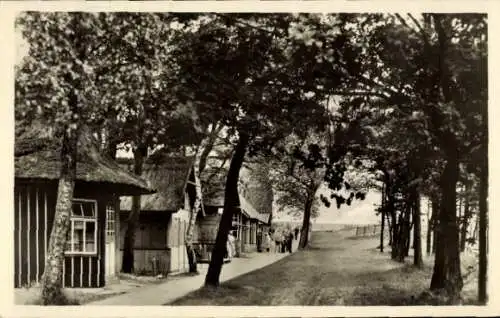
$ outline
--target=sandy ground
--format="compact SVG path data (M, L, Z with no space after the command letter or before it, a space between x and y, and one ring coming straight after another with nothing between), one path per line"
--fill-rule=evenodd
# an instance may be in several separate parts
M75 300L80 304L85 304L93 301L123 294L139 288L164 282L167 278L163 277L163 278L140 276L136 276L124 274L120 274L120 279L115 280L102 288L65 288L64 291L68 298ZM41 292L40 287L33 287L31 288L17 288L14 292L14 300L16 305L29 305L38 304ZM175 279L175 275L174 277L169 277L169 279Z
M425 259L426 266L422 269L417 269L410 265L413 257L409 256L405 264L395 262L390 259L390 247L385 254L377 251L378 238L351 239L348 231L336 232L313 232L311 249L298 252L291 256L262 269L231 280L216 289L203 288L176 301L170 305L338 305L407 305L416 304L415 299L429 287L432 270L432 259ZM474 279L469 278L470 282L463 290L469 290L470 296L474 297Z

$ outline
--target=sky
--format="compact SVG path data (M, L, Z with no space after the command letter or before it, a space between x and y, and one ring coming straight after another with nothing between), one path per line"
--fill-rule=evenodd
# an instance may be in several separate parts
M320 204L319 215L313 223L346 224L376 224L380 222L379 217L375 215L376 205L380 204L380 193L376 191L369 191L364 201L356 200L349 206L344 205L338 210L336 204L332 204L329 208L325 207L323 203ZM276 213L276 215L273 215L273 219L277 221L301 221L301 217L294 218L284 213L280 214ZM323 190L322 193L327 193L327 190Z

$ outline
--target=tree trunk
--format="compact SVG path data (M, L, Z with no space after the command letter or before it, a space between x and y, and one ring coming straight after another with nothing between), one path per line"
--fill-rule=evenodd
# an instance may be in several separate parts
M456 302L459 298L460 292L463 286L463 282L461 274L458 230L458 226L456 220L456 185L458 178L459 168L456 154L448 157L440 182L441 192L442 196L439 217L437 246L434 269L431 282L431 290L444 290L449 297L452 303Z
M187 257L188 257L189 269L189 273L198 273L196 255L193 245L194 231L199 210L202 208L202 188L200 178L202 173L206 166L207 158L213 147L215 141L221 128L214 127L210 135L206 138L202 140L196 153L193 166L195 181L195 191L196 195L195 200L191 209L189 222L185 237Z
M116 155L118 143L117 142L113 140L109 140L109 141L106 148L107 148L106 151L107 155L113 159L116 159Z
M432 198L431 204L432 210L431 225L432 223L432 238L433 236L432 243L432 254L436 253L438 239L439 217L440 210L439 205L437 198Z
M466 193L464 205L464 211L463 218L460 230L461 230L460 239L460 248L461 252L464 252L465 250L467 239L467 229L469 225L469 221L471 217L470 200L470 184L467 182L465 186L465 193Z
M387 223L389 231L389 239L388 246L392 246L392 234L393 228L392 230L393 226L391 222L390 223L390 218L389 214L386 215L387 219Z
M202 200L202 192L200 179L199 164L199 156L200 155L196 154L194 163L193 167L195 178L195 200L191 209L189 222L185 237L186 249L190 273L198 273L197 266L197 262L196 255L193 244L194 234L194 230L196 223L199 209L200 211Z
M383 253L384 251L384 240L385 220L385 186L384 184L382 191L381 209L380 214L381 212L381 222L380 241L380 252Z
M393 192L391 188L387 185L387 211L391 218L390 224L391 232L390 240L391 250L391 259L396 259L398 254L399 242L398 238L399 236L399 229L400 225L397 221L397 211L395 211L394 201L395 197Z
M396 259L398 255L398 251L400 243L399 242L399 234L400 230L399 229L401 225L401 224L397 222L396 210L395 212L393 209L391 216L392 231L391 250L391 259Z
M412 215L413 206L413 202L411 201L410 200L411 203L409 208L406 212L405 217L405 231L406 229L405 238L404 253L405 257L409 256L410 245L411 239L411 230L412 226L411 223L410 218Z
M478 285L478 300L480 304L484 305L488 302L487 287L487 271L488 263L487 265L488 242L488 207L487 203L488 197L488 166L487 157L486 154L480 172L479 207L479 262ZM485 154L487 153L487 141L486 144L486 149Z
M77 166L78 142L82 127L75 121L76 127L72 128L69 122L63 129L62 141L60 157L61 161L61 167L58 184L56 207L49 240L44 270L41 281L42 288L41 295L43 305L67 305L67 299L62 290L62 279L65 257L64 252L68 234L70 227L70 219L72 211L72 205ZM80 19L79 14L74 14L71 23L71 28L74 33L74 42L70 44L74 47L80 61L84 61L85 55L86 43L81 39ZM73 79L72 88L68 94L68 104L73 115L78 114L79 98L77 94L81 88L82 84L80 78ZM83 74L84 70L80 67L75 73Z
M216 240L208 270L205 280L205 285L212 286L218 286L220 274L222 269L223 261L226 251L226 246L229 232L231 228L233 214L238 204L238 187L239 173L242 166L249 141L249 135L240 131L239 140L237 144L232 158L230 164L225 186L225 195L223 211L219 225Z
M314 200L314 195L315 197L316 190L310 190L306 199L303 218L301 233L299 243L299 249L304 249L308 246L309 242L309 232L310 230L309 226L310 224L311 210Z
M42 281L42 305L66 305L66 298L62 291L62 278L64 262L64 251L70 225L70 221L76 173L78 130L69 131L65 129L62 141L62 146L60 155L62 165L61 165L56 206L54 219L49 241L48 249Z
M127 273L133 273L134 269L134 253L135 233L137 225L139 221L140 212L141 204L141 196L132 196L132 204L131 211L126 221L126 227L124 240L124 244L122 264L122 272ZM147 147L143 145L139 145L134 151L134 174L139 176L142 174L144 158L147 156Z
M432 220L429 212L430 212L431 209L428 201L427 206L427 223L426 242L426 254L429 256L431 253L431 244L432 226Z
M107 137L106 143L105 152L108 156L114 160L116 159L116 156L118 143L110 138L109 136L105 136Z
M407 255L408 242L409 234L408 229L409 225L407 221L407 219L408 211L404 211L400 216L400 222L401 226L400 227L399 242L397 250L397 260L400 262L404 262L404 259Z
M414 265L419 268L423 267L422 249L421 244L421 221L420 200L420 196L416 188L414 192L413 219L414 227L413 231L414 237L413 241L414 249Z

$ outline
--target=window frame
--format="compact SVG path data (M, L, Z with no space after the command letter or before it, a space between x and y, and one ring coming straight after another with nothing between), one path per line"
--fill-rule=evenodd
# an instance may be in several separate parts
M71 250L67 250L65 246L65 249L64 254L70 256L81 255L94 256L98 256L98 207L97 200L90 199L74 198L72 201L72 206L70 218L70 228L69 232L70 236L70 244ZM74 235L74 228L75 222L83 222L84 226L83 235L83 250L86 246L86 229L87 223L94 223L94 251L73 251L74 243L73 239ZM95 213L93 217L86 217L82 210L82 216L78 216L73 215L73 203L93 203ZM65 245L69 242L67 240Z
M116 231L115 225L116 219L116 211L114 206L112 205L107 205L106 208L106 220L105 225L106 239L105 243L111 243L115 241Z

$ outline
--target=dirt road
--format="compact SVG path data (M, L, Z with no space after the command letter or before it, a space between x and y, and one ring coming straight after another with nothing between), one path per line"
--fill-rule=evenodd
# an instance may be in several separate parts
M381 254L376 248L378 244L378 238L359 239L350 237L351 232L343 231L335 233L327 232L314 232L310 249L302 251L259 270L239 277L224 284L217 289L201 289L173 303L172 305L334 305L404 305L427 288L430 280L430 264L421 271L390 260L388 253Z

